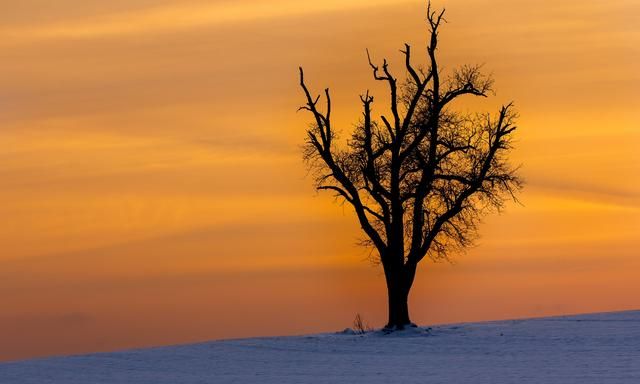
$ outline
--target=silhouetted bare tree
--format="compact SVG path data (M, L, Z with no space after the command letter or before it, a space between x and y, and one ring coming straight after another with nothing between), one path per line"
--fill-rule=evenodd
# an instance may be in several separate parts
M335 148L336 134L331 122L331 100L329 90L325 89L326 108L321 112L318 107L320 96L314 97L306 85L302 68L300 68L300 84L306 97L306 104L300 108L309 111L314 117L304 148L304 157L315 178L317 189L331 191L352 206L366 237L365 242L376 250L384 270L388 292L388 329L401 329L411 324L408 307L408 295L414 281L417 265L427 256L433 259L446 259L449 252L470 246L475 238L480 218L489 211L499 211L522 185L522 181L507 160L516 116L510 104L503 106L496 115L460 113L451 109L451 102L464 95L486 97L492 90L492 79L482 74L479 66L463 66L444 76L437 61L438 35L445 11L434 12L429 4L427 11L427 22L430 39L426 50L428 63L427 71L418 70L412 63L410 46L406 43L404 51L407 80L400 84L392 74L385 59L380 67L375 65L367 52L374 79L385 83L390 93L390 114L376 119L372 116L373 97L367 92L360 96L364 113L345 148Z

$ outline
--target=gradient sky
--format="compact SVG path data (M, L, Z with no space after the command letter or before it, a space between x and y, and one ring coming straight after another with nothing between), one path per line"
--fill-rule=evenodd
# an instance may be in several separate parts
M349 208L337 206L329 195L315 193L301 161L300 148L309 116L295 111L304 100L297 86L297 65L305 66L309 84L317 90L330 86L334 96L336 125L348 132L359 113L358 94L368 88L385 97L371 78L364 50L369 47L375 58L389 57L397 76L404 76L399 48L407 41L420 53L426 40L423 1L362 0L294 1L64 0L0 0L0 233L0 360L186 342L219 338L332 331L349 326L357 311L375 327L383 324L387 312L382 270L367 261L368 252L355 245L360 232ZM496 97L458 107L486 111L513 99L521 115L514 163L522 163L527 185L521 196L523 206L510 204L504 214L487 217L477 246L448 264L423 263L411 298L413 319L422 324L640 308L640 71L640 3L635 1L451 0L434 3L447 8L448 22L441 31L440 58L446 69L465 63L483 63L496 79ZM380 100L374 112L384 111Z

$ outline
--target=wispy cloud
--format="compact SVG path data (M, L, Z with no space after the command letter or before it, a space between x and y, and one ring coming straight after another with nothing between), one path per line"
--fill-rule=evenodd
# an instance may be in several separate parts
M351 0L347 1L335 0L326 0L315 2L305 2L288 0L270 1L254 1L248 2L244 1L207 4L197 3L188 4L178 3L122 13L100 16L79 20L70 20L63 22L0 29L0 38L16 42L27 42L48 39L81 39L154 32L160 32L258 20L310 14L321 12L345 11L368 7L416 2L416 0Z

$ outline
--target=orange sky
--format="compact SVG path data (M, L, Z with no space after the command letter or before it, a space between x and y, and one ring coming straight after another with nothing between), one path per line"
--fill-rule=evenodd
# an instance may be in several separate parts
M330 196L314 193L298 152L309 116L295 112L303 100L297 85L297 65L304 65L312 88L332 87L336 124L347 133L359 112L358 94L368 88L376 90L363 52L367 46L376 58L388 57L401 77L400 49L406 40L418 52L425 42L423 1L361 0L293 1L64 0L23 0L19 2L2 1L0 21L0 231L0 360L232 337L331 331L349 326L357 311L375 327L385 322L385 288L381 271L366 261L367 252L357 247L358 227L349 209L334 205ZM487 217L479 244L450 264L423 263L411 298L414 321L425 324L579 312L640 308L640 181L640 71L640 4L636 1L562 1L451 0L434 3L446 7L449 23L442 29L440 58L447 69L463 63L483 63L496 79L497 95L489 100L459 107L486 110L514 99L521 115L514 162L522 163L527 185L521 196L524 206L509 205L504 215Z

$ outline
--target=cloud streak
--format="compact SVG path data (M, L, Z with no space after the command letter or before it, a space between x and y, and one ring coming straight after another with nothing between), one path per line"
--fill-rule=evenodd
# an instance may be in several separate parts
M142 33L159 33L259 20L310 15L323 12L348 11L369 7L400 5L404 3L417 3L417 0L351 0L347 1L335 0L327 0L315 2L304 2L288 0L270 1L254 1L206 3L177 3L134 11L96 17L83 20L73 20L45 25L31 26L21 26L0 29L0 38L6 41L25 43L53 39L90 39L115 36L132 35Z

